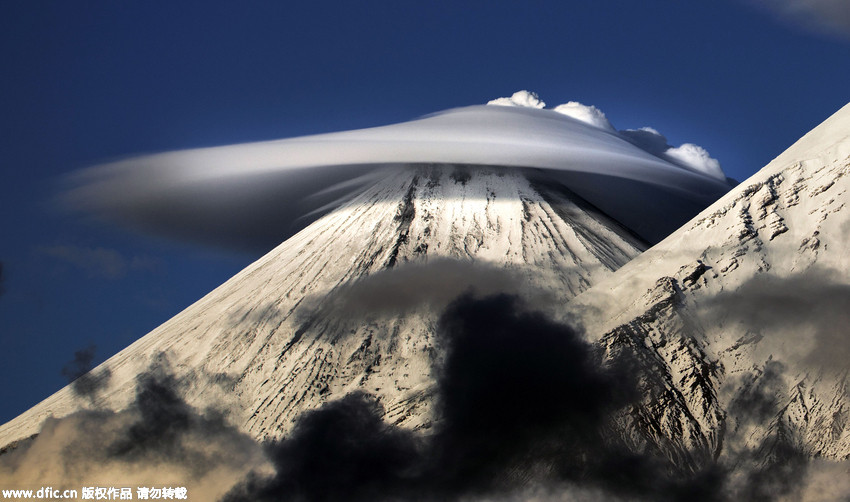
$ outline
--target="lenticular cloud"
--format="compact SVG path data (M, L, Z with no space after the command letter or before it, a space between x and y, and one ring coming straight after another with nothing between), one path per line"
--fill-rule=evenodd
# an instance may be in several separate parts
M641 133L616 131L602 112L596 108L572 102L550 111L536 95L522 90L509 98L501 98L485 105L453 109L410 121L381 127L271 141L178 151L138 157L88 168L73 174L63 201L72 208L158 234L233 247L268 249L350 198L360 188L378 179L385 170L420 164L479 165L541 170L649 241L657 241L731 188L717 162L695 144L673 148L652 135L663 136L648 128Z

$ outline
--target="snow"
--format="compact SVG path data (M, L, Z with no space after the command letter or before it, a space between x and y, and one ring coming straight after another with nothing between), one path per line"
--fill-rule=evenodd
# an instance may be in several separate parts
M762 169L649 250L610 218L588 206L556 183L566 172L551 168L539 179L535 170L438 164L371 169L356 184L366 187L181 313L103 364L112 373L111 385L98 404L118 410L132 399L135 378L156 353L167 352L175 369L190 382L190 404L229 403L239 427L259 439L284 435L298 414L358 389L378 395L388 422L411 428L427 427L431 418L431 359L435 354L434 325L442 304L458 290L517 292L544 311L579 323L603 354L632 350L641 362L640 400L619 425L636 450L657 449L686 470L751 447L757 461L768 459L780 428L805 455L837 460L850 458L849 400L846 367L823 356L846 350L846 343L827 343L816 319L790 319L782 309L761 309L762 326L732 315L740 308L717 309L718 302L755 302L759 293L737 298L734 293L760 287L772 295L846 294L850 285L848 190L850 186L850 104L801 139ZM583 147L628 153L637 172L655 157L619 136L542 109L475 107L397 126L389 136L467 121L483 135L490 120L505 117L535 125L552 120L573 154ZM83 405L67 387L0 428L0 446L36 432L47 415L64 416ZM776 407L770 416L754 419L733 404L750 389L769 384ZM660 143L656 130L642 129L631 140ZM234 388L223 391L209 375L232 377ZM676 175L712 179L674 165ZM184 183L192 186L200 172L182 172ZM480 267L475 273L452 267L458 262ZM407 280L420 288L394 294ZM765 382L777 367L784 368L775 382ZM417 282L415 276L446 279Z
M211 404L230 403L238 426L258 439L285 433L300 413L359 388L377 394L388 411L388 420L410 427L421 426L430 419L431 351L437 318L447 302L470 288L481 293L515 292L542 308L557 308L639 254L645 246L609 218L563 192L544 177L528 178L529 170L490 167L422 166L404 169L387 169L360 194L299 232L202 299L104 363L113 377L100 405L121 410L134 396L135 378L159 352L166 351L179 379L193 374L189 403L202 409ZM64 416L84 405L67 387L0 429L0 445L35 432L47 415ZM223 393L216 381L203 376L225 374L239 382L235 390Z
M738 426L746 427L746 448L768 443L779 422L807 454L838 460L850 458L850 422L843 411L850 405L846 367L850 352L845 331L837 333L835 326L847 325L845 308L826 308L850 294L850 254L846 253L850 214L846 206L850 179L850 105L845 106L763 168L675 232L573 300L566 307L586 327L589 338L605 345L634 339L634 346L645 348L647 359L665 361L661 374L681 404L669 405L674 412L658 409L655 419L672 421L664 436L685 440L675 428L691 428L689 434L700 439L709 454L733 453L743 439L733 434ZM745 399L743 382L762 382L768 366L778 363L783 370L770 397L776 400L776 413L756 422L731 405L734 399Z

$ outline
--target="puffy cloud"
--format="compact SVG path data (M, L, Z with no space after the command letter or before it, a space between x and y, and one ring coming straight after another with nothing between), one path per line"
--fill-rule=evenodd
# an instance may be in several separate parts
M581 121L596 127L613 132L615 130L603 112L594 106L583 105L582 103L572 101L555 107L554 111Z
M672 161L684 167L693 169L697 171L721 180L726 178L725 174L720 167L719 161L711 157L705 149L697 145L689 143L685 143L678 147L672 147L665 151L664 155Z
M505 106L526 107L540 109L545 108L546 104L539 97L536 93L525 90L516 91L511 97L503 97L492 100L487 103L488 105Z
M645 151L685 168L710 176L719 180L725 180L727 175L722 171L719 161L711 157L705 149L692 143L685 143L678 147L674 147L668 144L667 138L656 130L650 127L644 127L637 129L630 129L618 131L620 135Z

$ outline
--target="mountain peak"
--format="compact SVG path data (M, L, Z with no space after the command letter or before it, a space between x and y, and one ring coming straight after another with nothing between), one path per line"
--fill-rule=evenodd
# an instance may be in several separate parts
M258 438L278 437L286 433L301 413L358 388L378 394L393 422L416 428L431 420L428 395L434 328L441 309L455 297L469 290L484 294L508 291L533 300L541 308L561 305L638 255L646 246L639 238L577 195L541 173L528 170L480 166L423 165L389 170L353 199L306 227L230 280L102 365L113 375L105 396L110 408L121 409L132 398L135 378L160 351L168 353L173 367L180 368L179 378L194 374L191 404L202 407L221 395L216 382L203 375L225 375L233 381L238 426ZM0 444L34 433L47 415L63 416L82 406L69 386L0 429Z

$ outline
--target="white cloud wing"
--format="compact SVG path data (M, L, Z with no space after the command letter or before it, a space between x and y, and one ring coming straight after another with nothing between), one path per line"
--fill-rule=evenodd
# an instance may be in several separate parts
M178 151L132 158L89 168L73 174L63 201L70 207L156 233L217 244L258 249L274 245L339 204L386 168L419 163L481 165L544 169L580 195L649 240L657 240L670 230L670 223L653 221L696 212L730 188L712 169L695 169L692 163L704 160L699 150L685 149L670 161L646 151L615 131L598 127L557 112L537 108L528 93L520 98L532 106L473 106L446 111L412 121L381 127L271 141ZM640 210L649 201L657 211Z

